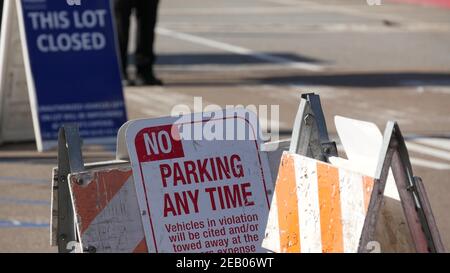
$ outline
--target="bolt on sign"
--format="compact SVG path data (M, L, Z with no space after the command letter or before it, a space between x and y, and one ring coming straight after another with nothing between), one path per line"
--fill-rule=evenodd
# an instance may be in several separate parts
M260 149L260 132L256 114L242 109L229 109L221 111L163 118L139 120L131 122L126 132L126 138L149 253L184 253L188 252L239 253L265 252L261 246L267 220L273 187L267 157Z

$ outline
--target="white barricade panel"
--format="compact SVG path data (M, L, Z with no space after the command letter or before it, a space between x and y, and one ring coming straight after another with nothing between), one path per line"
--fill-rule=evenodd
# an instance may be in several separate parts
M373 187L374 179L345 169L339 169L331 165L310 158L295 154L284 153L282 158L266 231L266 237L263 242L263 247L275 252L288 253L357 252L363 226Z
M380 130L374 123L336 116L335 121L336 129L347 156L348 160L335 157L330 157L330 162L335 166L348 169L370 176L375 176L378 163L383 142L383 136ZM375 239L380 245L382 252L413 252L415 251L403 210L396 184L391 170L389 171L384 192L384 196L379 218L378 219Z
M83 251L107 252L116 253L147 252L147 248L135 189L133 179L131 168L116 169L118 168L108 169L70 175L69 180L72 200L75 214L77 230Z

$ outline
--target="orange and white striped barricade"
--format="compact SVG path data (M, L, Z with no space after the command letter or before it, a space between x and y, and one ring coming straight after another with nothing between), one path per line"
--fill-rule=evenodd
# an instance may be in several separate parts
M388 122L383 138L374 124L337 117L336 126L345 147L349 160L336 157L328 157L332 165L293 153L284 153L280 165L263 247L275 252L379 252L383 250L391 252L445 252L424 186L420 178L414 176L405 143L399 127L396 122ZM339 129L343 124L347 126L347 133ZM388 196L384 195L388 184Z
M374 179L349 170L341 169L326 163L297 154L284 153L281 162L274 194L272 200L266 232L266 237L263 242L263 247L271 251L285 253L355 252L358 250L359 242L367 211L368 206L374 183Z
M359 240L372 190L374 178L365 176L351 170L341 169L326 163L329 159L337 157L337 151L336 144L329 140L327 128L319 96L312 93L301 95L301 100L293 128L292 138L289 151L283 155L279 169L277 182L270 212L266 235L263 246L272 251L279 252L357 252Z
M70 191L73 206L78 237L80 242L80 247L83 252L104 252L121 253L138 253L147 252L147 248L141 220L140 212L132 175L131 169L128 164L123 165L112 166L69 175Z
M81 149L81 141L76 125L65 125L60 129L58 151L58 167L53 170L52 188L51 227L50 231L51 245L58 246L58 251L75 253L84 252L146 252L146 247L144 237L130 165L127 161L119 160L84 164Z
M76 228L79 246L79 252L114 253L137 253L148 252L135 189L132 172L128 159L128 154L123 139L128 122L119 129L116 151L116 160L108 162L100 162L86 165L86 171L75 173L69 175L71 202L75 216L74 221Z
M322 110L319 96L309 92L309 94L302 94L300 106L294 123L291 143L289 151L294 154L299 154L325 162L331 162L339 168L377 178L373 184L374 187L361 234L358 252L378 251L399 252L445 252L421 178L414 177L407 150L398 125L394 122L389 122L386 127L384 139L375 124L338 117L336 119L336 127L349 160L337 157L337 150L334 142L329 141L324 115ZM387 190L385 195L385 186Z

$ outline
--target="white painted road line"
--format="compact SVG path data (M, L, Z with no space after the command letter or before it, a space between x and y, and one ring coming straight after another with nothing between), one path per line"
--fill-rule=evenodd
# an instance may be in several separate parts
M437 148L446 150L450 151L450 139L429 138L428 138L424 138L422 139L418 139L413 141L415 142L423 144Z
M285 58L268 54L257 52L250 49L229 44L189 34L177 32L175 31L160 27L155 29L159 35L163 35L169 37L194 43L209 47L218 49L236 54L241 55L249 56L260 60L272 63L281 64L287 67L295 69L311 71L317 72L323 70L323 66L309 63L302 62L298 62Z
M446 163L429 160L415 157L410 157L410 160L411 164L415 166L428 168L438 170L450 170L450 164ZM340 153L344 153L345 151L343 146L339 143L337 143L337 148ZM413 151L414 148L410 149L411 144L410 142L406 142L406 144L408 148L408 150ZM441 151L433 149L433 153L437 152L441 152ZM423 148L427 148L422 146L419 151L423 151ZM414 146L414 142L413 145L416 149L418 148Z
M259 71L269 71L285 69L291 69L283 64L273 63L268 64L238 64L240 65L228 64L225 65L221 64L196 64L192 65L188 64L176 65L170 65L156 64L157 70L161 72L183 71L196 72L237 72Z
M411 151L439 158L450 161L450 152L428 147L420 144L409 142L406 143L406 144L409 151Z
M43 222L26 222L15 220L4 219L0 219L0 228L47 228L49 227L49 223Z
M450 164L443 163L439 162L432 161L418 158L410 158L411 164L417 166L429 168L439 170L450 170Z

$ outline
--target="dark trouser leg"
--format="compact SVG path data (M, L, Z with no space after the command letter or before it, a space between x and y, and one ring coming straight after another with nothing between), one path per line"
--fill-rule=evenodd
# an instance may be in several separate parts
M0 0L0 28L1 26L3 12L4 1L2 0Z
M115 18L118 36L121 62L121 68L123 77L127 76L128 52L128 42L130 22L130 18L134 3L134 0L114 0L114 8Z
M153 64L155 60L154 49L153 45L154 43L154 30L156 25L157 17L157 12L159 0L135 0L136 6L137 28L137 39L136 58L136 62L137 70L138 74L148 76L153 74Z

